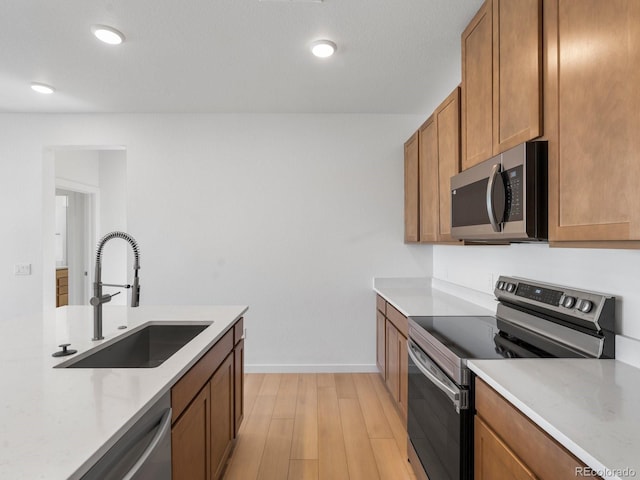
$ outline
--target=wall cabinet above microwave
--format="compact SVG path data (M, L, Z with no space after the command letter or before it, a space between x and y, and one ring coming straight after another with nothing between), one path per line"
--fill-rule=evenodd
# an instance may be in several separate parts
M542 0L487 0L462 34L462 170L466 169L519 144L540 136L542 132L541 100L542 62L541 22L542 18Z

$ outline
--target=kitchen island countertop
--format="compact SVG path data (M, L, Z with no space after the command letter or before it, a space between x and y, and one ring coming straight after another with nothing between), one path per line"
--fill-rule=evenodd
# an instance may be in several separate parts
M0 479L39 479L58 480L79 478L209 349L249 307L243 306L143 306L136 308L104 305L104 340L92 342L93 308L86 306L66 306L38 315L0 322L0 335L5 341L0 353L2 364L0 375L2 390L0 398ZM84 368L67 369L54 367L148 322L213 322L203 332L159 366L155 368L102 369ZM61 343L71 343L70 349L77 349L79 354L58 358L51 357ZM128 327L122 331L119 326Z

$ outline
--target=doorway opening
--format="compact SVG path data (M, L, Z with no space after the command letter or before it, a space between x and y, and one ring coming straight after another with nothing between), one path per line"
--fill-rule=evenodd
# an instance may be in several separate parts
M122 147L53 147L52 151L55 183L55 214L54 251L56 274L56 305L60 305L60 278L68 274L67 296L68 305L88 305L93 292L92 286L94 275L95 250L98 240L107 233L116 230L127 231L126 188L126 150ZM106 254L110 258L103 267L103 277L114 283L127 278L127 254L126 245L112 244ZM126 304L126 295L114 297L113 304Z

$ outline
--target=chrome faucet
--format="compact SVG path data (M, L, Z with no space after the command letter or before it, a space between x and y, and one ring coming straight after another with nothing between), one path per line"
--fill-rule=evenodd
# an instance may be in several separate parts
M138 272L140 268L139 261L140 254L138 245L135 239L130 235L124 232L119 231L115 231L105 235L98 243L96 254L95 275L93 284L94 296L90 299L90 303L94 308L94 332L92 340L101 340L104 338L102 334L102 305L111 301L112 297L122 292L102 295L102 286L126 288L132 288L131 301L131 307L135 307L139 306L140 289L139 283ZM131 245L134 255L134 279L132 285L128 284L123 285L102 283L101 279L102 253L103 248L106 243L113 238L121 238L127 241Z

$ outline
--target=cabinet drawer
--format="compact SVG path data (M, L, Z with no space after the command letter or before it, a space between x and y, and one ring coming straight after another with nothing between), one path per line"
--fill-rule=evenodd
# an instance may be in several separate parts
M376 305L377 309L385 315L386 315L386 301L379 295L377 295L376 300Z
M386 314L388 318L402 335L406 338L408 337L408 321L407 317L406 317L390 304L387 304L387 310Z
M515 454L539 479L575 478L576 468L586 466L530 420L526 416L480 379L476 379L476 408L477 414Z
M63 286L68 285L68 277L66 276L62 277L57 278L57 285L59 286Z
M244 322L242 316L234 325L234 345L238 343L242 339L244 332Z
M62 277L68 277L68 269L64 268L66 269L57 269L56 272L56 279L60 279Z
M57 298L57 305L55 306L59 307L68 305L68 294L64 294L62 295L58 295Z
M62 285L57 287L57 294L60 295L67 294L68 292L68 285Z
M196 394L205 385L233 348L233 328L230 328L206 354L171 388L171 401L173 410L172 415L172 422L175 421L189 404Z

